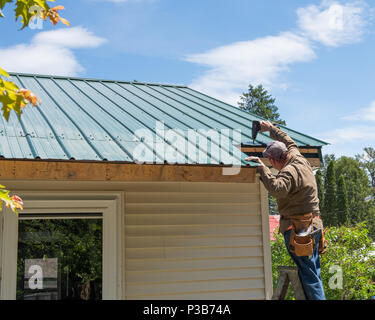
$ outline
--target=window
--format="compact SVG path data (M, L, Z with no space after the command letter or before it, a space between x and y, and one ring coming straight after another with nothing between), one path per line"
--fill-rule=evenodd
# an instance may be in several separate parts
M117 219L121 216L117 211L119 198L110 200L88 200L86 195L84 200L71 199L67 198L62 200L60 194L57 200L37 200L24 196L24 210L17 216L9 210L4 210L3 217L1 299L10 299L42 300L73 299L117 299L121 297L120 245Z

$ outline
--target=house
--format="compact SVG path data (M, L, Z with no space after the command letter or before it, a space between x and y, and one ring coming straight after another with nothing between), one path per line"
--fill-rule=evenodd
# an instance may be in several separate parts
M267 193L256 174L256 164L243 161L247 155L261 155L264 145L271 140L267 134L260 133L253 144L251 133L252 121L259 118L228 104L184 86L12 73L12 78L20 87L29 89L42 99L39 107L26 107L20 120L12 113L9 122L0 117L0 183L24 199L24 210L17 216L5 208L1 214L1 299L270 299L272 295L272 281ZM295 141L313 166L320 167L321 147L327 143L282 126Z

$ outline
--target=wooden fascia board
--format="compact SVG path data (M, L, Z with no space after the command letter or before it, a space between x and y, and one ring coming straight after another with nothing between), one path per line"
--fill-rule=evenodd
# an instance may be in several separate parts
M308 160L312 167L316 168L321 167L321 148L315 147L311 147L307 146L305 147L300 147L299 150L304 157ZM258 147L241 146L241 151L248 155L258 156L267 166L271 166L270 162L267 158L263 158L261 153L264 151L265 147L256 146Z
M54 180L109 181L158 181L181 182L225 182L248 183L255 183L256 171L256 167L242 167L240 171L237 175L223 175L223 166L187 165L147 164L120 163L100 162L70 161L18 160L0 160L0 179L7 179L18 180L22 179L43 180Z

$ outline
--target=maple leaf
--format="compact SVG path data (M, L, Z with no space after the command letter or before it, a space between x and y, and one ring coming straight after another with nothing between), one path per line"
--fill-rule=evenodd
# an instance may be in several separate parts
M13 1L14 0L0 0L0 9L3 9L6 3L9 3Z
M8 77L9 79L10 76L6 71L1 68L0 69L0 76Z
M49 12L50 8L46 2L46 0L18 0L16 2L16 4L15 15L17 21L19 17L21 17L21 21L23 25L21 29L21 30L25 28L25 27L29 25L31 18L36 17L42 17L44 12Z
M2 208L2 203L3 201L6 205L6 207L10 208L14 213L18 215L18 213L17 209L19 209L23 210L23 201L19 196L15 195L14 194L11 198L9 195L10 191L5 189L5 187L4 186L0 186L0 211Z
M23 210L23 201L19 196L15 195L14 194L11 198L15 207L15 208Z
M40 105L41 101L34 93L27 89L19 89L17 85L14 82L6 80L0 78L0 104L2 104L3 117L8 121L10 115L10 111L13 110L15 111L19 119L20 119L22 113L22 109L26 107L27 103L29 103L36 107L39 102ZM0 75L9 75L2 69L0 69Z
M34 106L37 106L38 102L40 105L41 101L35 94L33 94L30 90L26 89L21 89L17 91L17 94L21 96L30 103Z
M58 6L57 6L50 9L45 13L45 19L49 18L51 22L55 25L60 21L65 24L65 25L70 26L70 22L67 20L61 17L58 12L59 10L63 10L65 9L64 6L60 6L62 5Z

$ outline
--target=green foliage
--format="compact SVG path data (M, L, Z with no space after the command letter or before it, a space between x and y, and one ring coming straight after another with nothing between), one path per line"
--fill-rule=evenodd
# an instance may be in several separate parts
M278 273L278 266L291 266L295 265L294 262L287 251L285 244L283 235L278 232L278 228L275 228L274 235L275 241L271 241L271 251L272 267L273 287L275 290L278 279L279 274ZM287 300L293 300L293 291L290 285L285 298Z
M278 215L279 213L278 211L278 207L277 203L276 198L275 198L268 193L269 207L269 214L272 215Z
M250 84L248 92L244 93L240 98L241 101L237 103L241 109L248 111L253 114L257 115L265 119L277 124L286 125L286 122L280 118L278 111L278 107L274 105L275 99L264 89L262 85L255 87Z
M52 8L49 7L46 0L0 0L0 18L5 18L2 10L8 3L15 3L15 17L16 21L20 18L22 25L21 30L28 26L32 18L37 17L45 20L49 18L51 22L55 25L60 21L68 26L70 22L60 17L58 11L64 9L63 5ZM26 89L20 89L10 78L9 74L4 70L0 68L0 103L2 107L3 116L8 122L11 111L14 110L20 119L22 112L22 110L29 102L35 106L41 102L33 93ZM48 0L50 2L54 2L54 0Z
M328 241L328 248L326 253L321 256L321 272L325 293L327 300L359 300L368 299L375 294L375 256L371 254L375 253L375 245L371 243L371 238L364 222L352 227L341 226L329 228L326 233L326 238ZM276 234L276 240L271 243L273 278L274 288L276 284L278 276L277 271L277 266L290 266L294 264L286 249L282 234ZM333 281L338 274L334 267L342 269L342 286L339 286L339 281ZM289 290L286 299L292 299L292 294Z
M365 169L369 176L372 190L372 193L375 197L375 149L370 147L366 147L368 148L364 148L365 153L361 155L356 155L356 158L359 162L362 168Z
M320 201L319 204L320 211L322 211L323 206L324 202L324 187L322 175L322 171L319 169L318 169L315 175L316 182L318 191L318 197Z
M23 29L29 25L30 21L34 16L38 15L38 13L47 12L51 9L47 3L47 0L16 0L17 1L9 0L0 0L0 10L2 10L7 3L15 2L15 20L21 19L22 27L21 29ZM54 2L54 0L48 0L50 2ZM4 17L3 13L0 17Z
M12 2L14 0L0 0L0 17L5 17L2 11L3 7L4 9L5 4Z
M23 25L22 29L29 25L30 19L39 13L35 10L32 10L33 6L34 8L38 7L41 8L46 11L49 11L50 8L46 2L46 0L17 0L15 12L16 19L17 21L19 17L21 17L21 21Z
M348 195L345 180L343 174L340 174L338 181L337 188L337 213L338 223L341 224L346 224L346 226L349 222L349 210Z
M370 236L375 239L375 197L373 197L373 190L369 179L371 176L366 170L358 155L356 159L344 156L337 159L332 155L324 155L324 166L321 170L324 183L324 194L319 193L320 202L322 203L321 212L324 224L328 226L339 226L345 224L352 225L366 220ZM316 178L318 184L319 176L317 171ZM331 215L333 211L336 215Z
M19 234L21 235L18 247L18 272L17 299L23 299L24 291L24 277L25 259L58 258L60 291L64 293L64 299L85 299L89 298L100 299L98 295L102 285L102 220L94 219L36 219L34 220L21 220L19 227ZM85 289L87 285L94 290L85 293ZM69 277L69 283L65 280Z
M355 223L360 222L364 220L368 220L370 211L371 204L364 201L371 193L370 183L367 175L364 169L360 165L358 161L352 158L346 157L342 157L336 161L336 173L338 178L342 173L345 179L348 195L348 199L350 211L350 222Z
M326 175L324 181L324 202L323 209L321 213L323 221L327 226L331 226L337 224L336 209L336 178L335 165L335 161L330 161L328 165Z
M0 212L2 209L2 203L4 202L7 207L11 209L14 213L18 215L18 209L23 209L22 205L23 205L22 199L17 196L10 196L10 191L5 189L5 186L1 185L0 186Z

